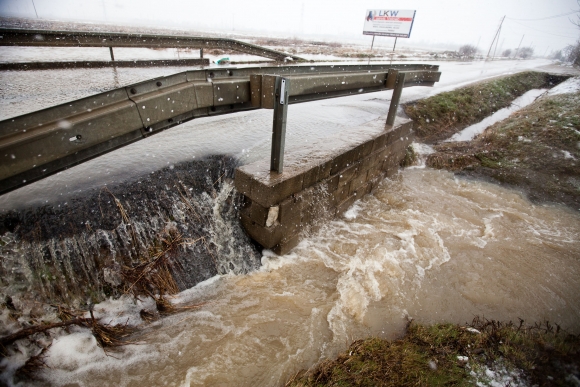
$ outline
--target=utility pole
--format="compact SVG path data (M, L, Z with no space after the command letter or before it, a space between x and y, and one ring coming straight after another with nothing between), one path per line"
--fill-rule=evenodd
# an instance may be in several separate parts
M499 36L503 22L505 18L505 14L504 16L501 20L500 24L492 42L488 51L487 57L485 58L488 58L494 43L496 43L496 50L497 48L497 44L496 39L499 40ZM495 57L495 53L494 51L494 55Z
M35 11L35 13L38 20L38 16L34 1L35 0L32 0L32 4Z

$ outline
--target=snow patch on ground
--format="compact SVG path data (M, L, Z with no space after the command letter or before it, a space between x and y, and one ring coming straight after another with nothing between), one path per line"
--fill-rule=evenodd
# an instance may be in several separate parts
M481 387L503 387L507 386L516 387L528 387L529 384L522 371L515 369L509 369L501 360L492 365L491 369L484 365L475 365L471 371L471 376L475 378L476 386Z
M484 130L493 124L502 120L508 117L513 113L532 103L540 96L547 91L544 89L533 89L525 93L521 96L512 101L511 105L505 108L499 110L492 115L485 118L481 121L466 128L455 134L445 142L469 141L476 137L479 134L483 133Z
M561 150L561 151L563 154L565 159L575 159L573 155L569 152L565 150Z
M548 91L547 95L556 95L570 93L575 93L580 91L580 77L572 77L556 86Z

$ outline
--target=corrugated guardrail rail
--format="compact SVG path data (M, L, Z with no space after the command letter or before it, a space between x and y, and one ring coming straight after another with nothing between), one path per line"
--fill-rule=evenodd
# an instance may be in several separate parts
M269 49L256 45L232 39L224 38L198 37L180 35L176 36L166 35L150 35L146 34L80 31L29 30L23 29L12 29L0 28L0 46L32 46L65 47L133 47L156 48L180 48L205 49L218 49L231 50L272 59L279 61L284 61L288 58L298 61L304 61L300 57Z
M389 77L389 71L405 74L403 87L416 86L431 86L441 78L437 66L418 64L399 65L353 65L258 67L194 70L154 79L120 88L10 119L0 121L0 193L4 193L30 183L188 120L199 117L230 113L259 108L274 108L273 103L275 92L273 82L276 76L291 79L290 104L349 95L393 89L395 77Z

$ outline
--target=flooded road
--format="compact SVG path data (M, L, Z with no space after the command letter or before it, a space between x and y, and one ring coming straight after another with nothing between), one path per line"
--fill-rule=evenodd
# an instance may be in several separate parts
M249 275L216 277L180 294L176 302L207 302L200 309L175 315L154 323L135 339L144 341L107 357L87 332L80 331L55 342L49 350L44 377L55 385L80 386L107 385L135 386L152 385L187 386L280 386L297 371L344 350L351 341L369 335L391 338L400 335L408 317L422 323L446 322L465 323L477 315L492 319L558 322L565 329L580 333L580 218L566 210L532 205L518 194L493 185L456 179L450 173L425 169L407 169L392 180L385 180L375 193L359 201L341 218L326 224L320 232L307 238L287 256L277 257L265 251L262 269Z

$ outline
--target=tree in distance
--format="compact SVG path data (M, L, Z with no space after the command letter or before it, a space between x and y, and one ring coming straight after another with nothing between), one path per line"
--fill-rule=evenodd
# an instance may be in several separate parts
M502 56L503 57L510 57L512 52L512 50L511 49L507 49L503 51Z
M580 66L580 40L578 40L574 45L570 45L566 47L566 48L562 50L562 58L561 60L572 63L575 65Z
M564 60L580 67L580 38L574 45L570 45L566 47L563 51ZM576 16L576 20L569 20L580 29L580 11ZM577 0L579 6L580 8L580 0Z
M531 58L534 53L534 49L531 47L523 47L518 51L517 56L524 59L526 59Z
M477 49L475 46L468 44L464 45L463 45L459 48L458 53L462 56L472 57L476 54L477 50Z

